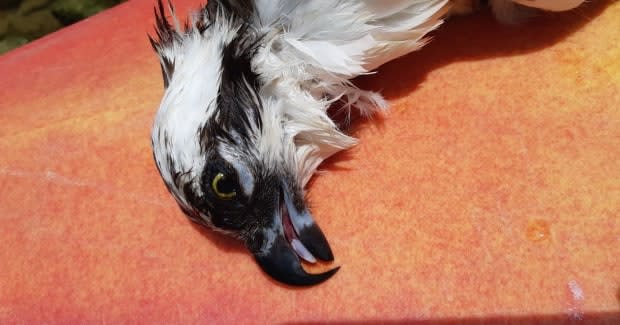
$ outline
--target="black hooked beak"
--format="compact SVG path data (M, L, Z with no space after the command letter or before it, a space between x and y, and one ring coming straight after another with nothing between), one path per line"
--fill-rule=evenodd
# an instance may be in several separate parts
M271 226L260 230L253 238L249 239L247 243L254 255L258 263L265 272L275 279L286 284L298 286L309 286L318 284L328 279L338 271L339 267L334 268L323 273L314 274L308 273L302 268L301 259L314 264L317 260L332 261L334 258L330 247L324 235L313 219L308 210L298 211L292 201L292 194L283 186L274 212Z

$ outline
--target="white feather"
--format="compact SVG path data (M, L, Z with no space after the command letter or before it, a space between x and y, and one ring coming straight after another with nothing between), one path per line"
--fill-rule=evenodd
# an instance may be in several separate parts
M171 86L166 90L155 119L152 134L154 157L163 178L173 193L185 207L190 208L184 197L174 183L173 176L175 172L188 172L182 175L182 181L195 182L205 165L205 160L202 154L197 132L217 109L214 104L216 98L221 76L221 63L220 46L230 41L237 31L225 25L216 25L209 31L209 35L205 37L196 32L186 34L181 42L175 42L172 47L164 48L161 55L175 63L175 69L170 82ZM198 195L202 192L197 184L192 184Z
M285 126L284 139L269 133L264 141L278 143L268 149L263 143L259 152L270 157L274 155L275 147L285 143L283 156L288 163L292 161L300 182L305 185L322 161L337 152L353 146L357 141L343 133L327 115L327 108L335 103L347 108L354 106L360 109L363 114L369 115L378 110L386 108L387 104L379 94L359 89L348 80L360 75L368 73L384 63L422 47L426 43L425 35L441 24L442 18L449 8L447 0L387 1L330 1L256 0L258 13L256 23L263 32L269 35L263 48L252 61L253 67L266 85L261 93L267 114L283 113L265 117ZM285 153L294 149L294 155Z

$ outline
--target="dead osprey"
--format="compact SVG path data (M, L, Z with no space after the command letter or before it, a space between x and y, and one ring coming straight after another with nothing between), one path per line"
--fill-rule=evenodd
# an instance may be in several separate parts
M419 0L376 1L372 0L307 1L303 0L209 0L207 5L192 14L188 22L182 27L174 15L173 5L168 5L172 18L169 22L160 0L155 10L157 38L150 40L160 59L165 90L152 130L152 146L157 167L168 189L191 220L237 238L244 242L264 271L277 280L292 285L313 285L329 279L339 268L318 274L305 273L300 258L313 264L316 260L333 261L333 255L328 243L304 202L304 187L321 162L335 153L353 146L357 141L344 133L327 114L328 106L339 105L346 109L354 106L365 116L388 106L379 94L359 89L348 80L370 71L387 62L422 47L426 43L425 35L439 26L450 11L468 12L477 1ZM514 0L523 5L550 10L570 10L584 1L577 0ZM517 16L523 7L506 0L489 0L498 16L506 21Z

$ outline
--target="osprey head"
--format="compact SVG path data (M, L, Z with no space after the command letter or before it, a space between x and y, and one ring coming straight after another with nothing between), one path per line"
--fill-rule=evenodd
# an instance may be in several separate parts
M182 29L177 22L171 5L172 23L165 18L161 0L155 11L157 39L151 42L160 59L165 88L165 92L154 122L152 141L155 161L165 184L183 210L193 221L242 240L252 253L263 270L277 280L292 285L314 285L331 277L338 268L319 274L308 274L301 266L301 259L311 263L317 260L333 261L333 255L324 235L313 219L304 201L303 187L309 178L307 170L313 170L319 163L304 160L307 150L300 153L298 133L288 124L287 104L272 94L270 87L253 68L253 58L263 45L264 35L250 24L254 9L250 1L235 1L211 0Z

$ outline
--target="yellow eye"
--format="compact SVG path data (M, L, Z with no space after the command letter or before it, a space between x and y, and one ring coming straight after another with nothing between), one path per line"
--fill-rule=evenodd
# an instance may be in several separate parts
M229 200L235 197L237 193L236 194L234 183L226 178L226 176L222 173L218 173L213 179L211 185L213 190L217 196L221 199L225 200Z

